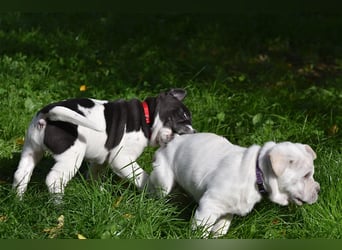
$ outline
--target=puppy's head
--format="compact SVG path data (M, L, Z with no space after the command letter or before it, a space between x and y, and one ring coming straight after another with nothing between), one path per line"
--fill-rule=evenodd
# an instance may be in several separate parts
M156 104L156 109L154 123L152 127L152 133L150 143L152 145L159 145L163 146L173 139L174 134L183 134L194 133L195 131L192 127L192 121L191 114L188 108L182 102L186 95L186 91L182 89L172 89L168 91L163 93L162 93L157 97Z
M269 196L271 200L282 205L286 205L290 202L293 202L298 205L305 203L311 204L317 201L320 188L319 183L314 180L314 166L313 162L316 158L316 154L309 145L296 143L284 142L275 145L269 152L269 159L277 184L277 190L272 190L273 193L278 195Z

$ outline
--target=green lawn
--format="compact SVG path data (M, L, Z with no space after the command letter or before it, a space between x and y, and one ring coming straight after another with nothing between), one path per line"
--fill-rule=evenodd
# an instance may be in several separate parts
M150 198L136 190L132 185L108 172L108 178L101 183L90 183L82 177L88 164L83 164L81 173L67 186L63 207L55 207L51 202L43 180L53 162L48 154L36 168L23 201L18 201L11 189L12 178L18 162L26 129L31 119L40 108L51 102L74 97L90 97L99 99L138 98L142 100L172 87L183 87L189 92L185 102L193 114L193 126L199 131L209 131L225 136L233 143L245 146L264 143L271 140L299 142L310 144L317 154L315 179L322 185L318 202L312 205L281 207L266 200L256 205L254 210L245 217L235 217L226 238L341 238L342 232L341 135L342 113L342 18L334 14L292 13L232 13L222 15L186 14L104 14L94 13L72 14L44 14L0 13L0 239L82 238L155 239L178 238L199 238L200 232L191 231L190 220L196 204L182 199L182 195L168 197L160 200ZM146 170L150 172L154 149L149 147L138 161ZM81 91L81 85L85 85L85 91Z

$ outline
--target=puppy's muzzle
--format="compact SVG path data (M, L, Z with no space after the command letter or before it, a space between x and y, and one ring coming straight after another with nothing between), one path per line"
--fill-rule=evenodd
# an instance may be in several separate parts
M294 197L292 198L293 202L297 204L298 205L302 205L306 203L308 204L312 204L316 202L318 199L318 195L320 191L320 186L318 182L315 182L310 196L303 199L300 197Z

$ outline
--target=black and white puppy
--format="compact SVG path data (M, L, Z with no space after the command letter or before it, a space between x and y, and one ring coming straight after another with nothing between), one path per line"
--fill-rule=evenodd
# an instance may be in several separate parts
M191 115L188 109L182 102L186 95L186 91L182 89L172 89L155 97L149 97L141 103L138 99L110 101L90 99L70 99L48 105L40 110L33 119L28 129L19 164L14 176L13 186L21 199L26 190L35 166L42 158L44 151L50 151L56 162L46 178L46 184L51 194L57 194L61 197L67 184L80 168L83 159L87 159L93 167L108 163L113 171L120 177L132 179L140 190L147 184L148 174L137 164L136 160L141 154L147 145L153 146L164 145L172 139L174 133L180 134L193 133Z

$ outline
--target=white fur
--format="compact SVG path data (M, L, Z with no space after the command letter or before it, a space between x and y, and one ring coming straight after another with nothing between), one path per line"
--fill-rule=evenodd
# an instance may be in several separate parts
M96 121L97 120L93 121L84 116L83 116L72 110L65 107L60 106L56 106L49 111L48 116L50 120L55 121L63 121L72 123L78 125L84 126L89 128L100 132L105 130L104 124ZM102 106L96 106L92 109L97 109ZM88 115L94 112L88 111ZM82 109L85 110L85 108Z
M162 195L169 194L176 182L186 191L194 197L198 204L193 221L193 228L204 227L204 237L208 237L211 232L216 237L226 234L234 214L245 215L251 211L255 204L260 201L262 197L256 186L256 165L258 161L264 175L265 185L271 200L282 205L287 205L290 200L300 205L304 202L311 204L317 200L317 193L319 189L319 184L313 180L314 162L316 155L308 145L298 144L287 142L278 144L270 142L261 147L256 145L246 148L232 144L223 137L208 133L199 133L197 134L177 136L166 147L158 149L155 155L155 160L153 164L153 170L150 176L150 187L153 192L159 189ZM278 176L274 173L278 171L284 171ZM309 176L303 177L309 172Z
M173 134L171 129L163 126L163 122L160 119L159 115L157 115L155 119L155 121L152 127L152 132L153 130L150 140L150 145L153 146L158 146L156 145L164 146L173 139ZM194 129L190 126L187 126L192 130Z

